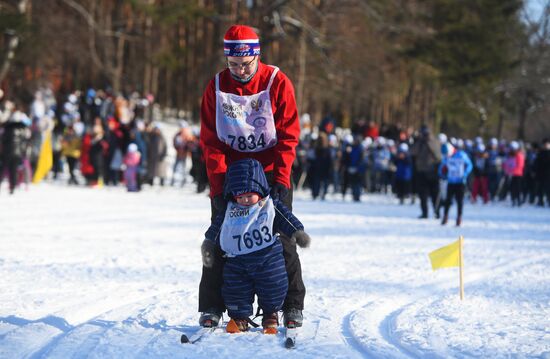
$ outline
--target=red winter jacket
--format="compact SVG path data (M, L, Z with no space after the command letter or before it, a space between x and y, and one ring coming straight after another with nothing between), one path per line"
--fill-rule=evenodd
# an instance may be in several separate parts
M509 154L503 165L506 175L511 176L519 177L523 176L524 167L525 163L525 157L522 151L516 151L518 152Z
M238 152L218 139L216 129L216 112L215 79L210 81L203 95L201 107L201 119L200 142L205 160L211 189L210 196L212 197L222 193L225 176L228 164L243 158L253 158L259 161L263 166L265 171L273 171L274 181L290 187L290 176L292 164L295 158L295 148L299 139L300 129L293 85L286 75L280 71L276 75L270 91L270 96L277 135L277 145L260 152L248 153ZM228 68L220 73L220 91L240 95L250 95L258 93L266 89L274 68L259 62L258 70L251 80L245 84L233 79Z

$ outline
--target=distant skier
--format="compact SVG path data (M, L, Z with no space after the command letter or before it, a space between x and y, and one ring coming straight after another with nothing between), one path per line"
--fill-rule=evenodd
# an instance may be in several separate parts
M205 239L201 248L203 264L206 268L212 268L215 260L221 257L215 253L221 250L226 258L223 267L222 296L231 319L226 329L230 333L236 333L248 330L249 318L253 313L254 294L258 295L258 304L263 312L262 325L265 333L273 334L277 333L278 321L277 311L281 310L288 290L288 280L279 233L286 235L301 248L309 246L310 238L303 230L302 224L278 198L274 200L269 196L270 188L261 163L254 159L244 159L232 163L227 170L224 186L224 199L228 201L227 210L215 218L205 235Z
M449 152L450 156L448 157L444 157L441 164L440 163L439 172L440 176L446 177L448 182L446 199L444 209L444 214L441 224L444 225L448 222L448 214L453 198L456 198L457 204L457 212L456 225L459 226L461 225L466 182L469 175L473 168L473 165L469 157L460 145L454 153Z

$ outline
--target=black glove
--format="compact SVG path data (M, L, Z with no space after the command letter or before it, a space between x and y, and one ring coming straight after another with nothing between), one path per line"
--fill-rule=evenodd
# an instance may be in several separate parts
M217 195L212 198L212 203L215 210L221 213L223 213L226 211L227 205L227 201L224 199L222 194L218 194L220 195Z
M212 268L212 267L214 263L214 252L216 248L216 244L213 240L205 239L202 244L201 247L201 251L203 266L207 268Z
M275 182L272 187L270 193L270 194L273 199L277 199L282 200L285 198L289 191L288 188L283 185L279 183Z
M302 248L306 248L310 246L311 240L310 236L305 232L302 230L297 230L291 237L291 241L296 243L296 244Z

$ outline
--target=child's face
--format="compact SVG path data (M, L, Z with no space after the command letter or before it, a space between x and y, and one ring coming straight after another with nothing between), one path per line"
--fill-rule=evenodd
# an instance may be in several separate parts
M256 193L246 193L235 197L236 202L240 205L246 206L250 206L255 204L259 202L260 198L260 196Z

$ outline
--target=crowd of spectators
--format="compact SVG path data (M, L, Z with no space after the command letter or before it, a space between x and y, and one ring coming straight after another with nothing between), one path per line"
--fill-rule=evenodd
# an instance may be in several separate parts
M162 122L153 119L152 111L153 97L134 93L128 96L116 95L107 90L88 89L84 92L76 91L58 99L50 89L46 88L37 91L30 106L0 97L0 185L3 178L8 178L10 194L14 192L18 185L29 185L38 162L45 134L51 132L53 165L49 176L51 180L66 179L68 185L84 185L92 187L115 186L124 183L130 192L139 191L143 185L160 185L183 186L187 183L195 182L197 192L203 192L208 185L201 150L198 144L199 126L180 119L177 123L178 131L167 141ZM338 128L333 118L328 116L315 128L304 122L293 170L293 181L297 188L310 190L313 199L325 199L328 194L337 194L345 198L349 191L354 202L369 193L394 194L402 205L408 199L412 204L418 196L421 203L421 217L427 217L429 199L437 219L445 196L445 175L438 170L443 158L451 155L454 149L462 149L467 153L473 165L473 170L466 180L467 195L472 203L480 201L485 204L505 200L510 196L512 205L520 206L526 203L550 207L550 142L547 138L537 143L530 143L493 138L459 139L442 134L434 135L426 125L416 130L403 130L395 126L379 129L376 123L357 122L351 129ZM170 150L174 155L166 156Z
M84 92L76 91L58 99L48 87L37 91L31 104L27 106L16 100L0 99L0 183L5 176L9 181L9 192L13 193L19 184L29 184L36 169L46 136L51 136L52 167L50 176L54 181L67 170L69 185L84 185L92 187L117 186L121 182L125 182L130 192L139 191L143 185L165 185L168 179L173 186L178 181L185 184L188 176L192 176L201 192L205 190L207 181L198 143L198 126L192 127L184 119L178 122L179 129L170 144L165 137L161 123L152 117L152 105L154 100L152 96L143 97L136 93L126 96L114 94L107 90L98 90L91 88ZM167 156L170 146L173 146L176 156L173 170L169 172ZM186 168L188 156L192 163L191 169ZM171 172L172 178L167 178Z

